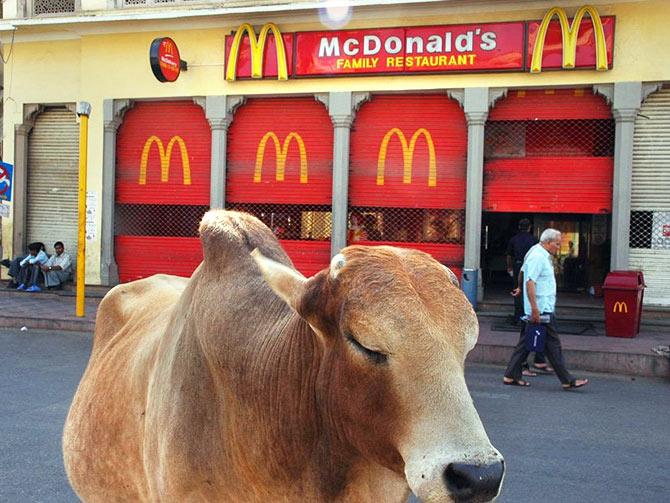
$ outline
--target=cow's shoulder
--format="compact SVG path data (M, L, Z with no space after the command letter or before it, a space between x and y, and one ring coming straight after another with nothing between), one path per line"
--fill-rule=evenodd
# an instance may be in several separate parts
M160 274L146 278L118 285L111 289L105 296L98 307L93 347L93 353L97 351L113 338L120 330L131 322L154 318L164 315L175 305L188 283L189 279L170 275Z

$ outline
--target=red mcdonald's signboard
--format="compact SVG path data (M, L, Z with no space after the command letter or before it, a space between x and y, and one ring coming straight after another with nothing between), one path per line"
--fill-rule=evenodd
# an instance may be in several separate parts
M523 56L524 22L506 23L396 28L369 30L353 30L334 32L301 32L296 34L296 76L389 73L464 72L491 70L523 70Z
M526 21L454 25L420 26L354 30L282 33L274 23L268 23L257 29L247 23L242 24L234 34L227 36L225 41L226 79L231 82L239 78L276 78L280 80L303 77L464 72L527 71L538 73L543 69L593 68L603 72L612 67L615 17L601 17L593 6L584 6L577 9L571 20L562 8L554 7L548 10L541 21Z

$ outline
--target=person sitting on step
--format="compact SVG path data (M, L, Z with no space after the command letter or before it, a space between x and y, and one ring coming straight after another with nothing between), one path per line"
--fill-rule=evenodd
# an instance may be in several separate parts
M40 278L40 266L47 262L48 257L44 250L44 244L37 242L28 245L29 255L19 262L20 269L18 276L18 285L17 290L24 290L30 292L38 292L42 289L37 285Z
M64 245L61 241L57 241L54 245L55 254L53 255L40 267L44 275L44 285L47 289L54 290L62 290L62 284L70 278L71 272L71 261L70 257L64 250Z

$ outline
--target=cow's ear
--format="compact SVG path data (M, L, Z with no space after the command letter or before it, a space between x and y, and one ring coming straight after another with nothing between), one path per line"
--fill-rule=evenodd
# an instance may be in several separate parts
M257 249L254 249L251 254L271 289L291 307L298 312L299 304L305 290L307 279L296 271L280 263L266 257Z

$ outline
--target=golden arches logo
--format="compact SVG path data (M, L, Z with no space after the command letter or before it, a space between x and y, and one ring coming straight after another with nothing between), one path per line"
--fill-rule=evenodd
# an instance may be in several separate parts
M226 80L233 81L236 79L238 57L243 36L247 32L250 42L251 72L251 77L255 79L259 79L263 77L263 72L264 50L268 35L271 31L275 39L278 75L278 80L288 80L288 75L286 51L282 35L276 25L272 23L264 24L257 38L254 28L249 23L244 23L239 28L234 36L228 59L226 71Z
M596 70L605 72L608 68L607 53L603 25L597 10L591 6L581 6L575 15L571 25L563 8L555 7L551 8L544 16L537 33L533 50L530 73L540 73L545 40L548 27L554 16L558 18L561 28L563 51L562 68L570 69L575 67L576 58L577 40L582 20L585 14L589 15L593 26L596 46Z
M379 185L384 185L385 167L387 152L389 143L393 136L397 136L401 144L403 155L403 183L410 184L412 180L412 170L413 158L417 140L421 135L425 138L428 149L429 157L429 163L428 186L432 187L436 185L437 174L435 149L432 137L429 131L424 128L417 129L412 136L408 145L404 132L397 128L393 128L387 132L382 141L379 152L376 183Z
M153 144L157 145L161 167L161 182L168 182L170 162L174 145L178 144L181 155L183 174L183 185L191 185L191 176L188 152L184 140L179 136L172 136L165 150L163 143L159 137L152 135L146 141L143 148L141 156L139 180L138 182L141 186L146 184L148 158Z
M619 301L614 304L613 311L615 313L619 312L620 313L628 313L628 308L627 303L622 301Z
M300 183L308 183L307 151L302 137L297 132L291 132L285 137L284 141L281 145L278 137L274 132L270 131L264 135L258 145L253 179L254 183L260 183L262 176L262 169L267 141L271 139L274 143L276 156L276 181L284 181L285 175L286 160L289 147L293 139L297 143L300 157Z
M170 40L164 43L164 50L167 55L174 55L175 53L175 44Z

